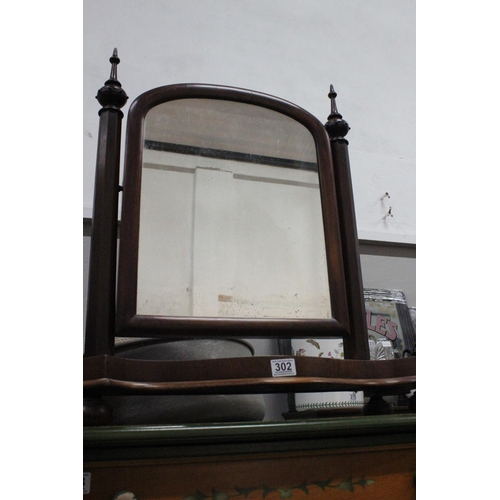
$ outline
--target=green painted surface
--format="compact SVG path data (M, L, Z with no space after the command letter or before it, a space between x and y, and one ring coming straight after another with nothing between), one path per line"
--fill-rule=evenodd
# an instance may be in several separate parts
M83 428L84 461L101 460L143 458L159 458L202 455L212 455L224 453L256 453L274 451L290 451L332 448L399 444L415 442L416 434L416 414L403 414L399 415L343 417L277 422L151 426L116 426Z

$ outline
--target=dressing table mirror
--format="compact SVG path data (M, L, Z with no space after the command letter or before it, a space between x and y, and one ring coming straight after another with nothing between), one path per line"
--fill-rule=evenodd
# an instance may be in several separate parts
M188 84L162 87L143 94L131 105L125 162L117 309L117 328L121 335L187 335L191 336L290 337L294 333L307 336L341 336L348 333L346 290L343 273L340 234L328 137L323 126L304 110L277 98L246 90L216 86Z
M276 97L245 89L203 84L175 84L149 90L135 99L128 112L122 188L118 183L122 108L127 99L115 72L119 59L114 51L111 76L96 96L101 104L89 281L89 291L84 364L84 420L88 426L111 422L111 413L101 398L108 395L183 395L362 390L367 397L407 393L416 387L415 358L370 361L346 134L350 128L336 109L336 92L330 87L331 112L325 125L301 107ZM269 338L343 338L345 360L281 356L269 356L183 361L139 361L115 357L116 338L180 339ZM285 358L294 365L288 376L275 376L272 363ZM123 191L118 249L118 192Z

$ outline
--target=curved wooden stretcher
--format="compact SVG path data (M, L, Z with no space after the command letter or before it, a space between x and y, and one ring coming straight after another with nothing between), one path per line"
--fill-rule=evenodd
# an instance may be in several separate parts
M291 358L295 361L297 376L272 377L271 361L280 357L270 356L182 361L153 361L135 360L103 355L86 359L84 363L84 393L88 395L96 394L131 395L158 394L216 394L294 392L364 391L365 395L405 394L416 388L416 358L408 358L378 361L325 359L299 356Z

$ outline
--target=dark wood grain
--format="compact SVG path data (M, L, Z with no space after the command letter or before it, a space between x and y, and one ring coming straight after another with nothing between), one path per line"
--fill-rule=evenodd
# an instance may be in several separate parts
M120 108L124 106L128 98L116 76L116 65L120 62L115 49L110 61L112 65L110 77L98 92L97 98L102 107L99 111L99 130L97 152L90 251L85 346L85 356L104 354L112 354L114 350L116 278L119 180L122 113Z
M154 361L134 360L109 356L100 356L84 360L84 393L89 394L128 394L132 395L147 394L219 394L250 393L349 391L364 391L367 396L374 394L392 394L407 393L416 387L416 367L415 358L410 358L381 361L347 360L326 359L307 357L294 357L298 376L290 377L272 377L271 360L277 357L266 356L185 361Z
M337 199L337 208L340 227L343 258L343 268L346 286L349 322L350 327L349 334L344 341L344 354L346 358L355 359L370 359L366 328L365 309L363 285L353 191L348 150L348 141L344 138L350 128L337 109L336 100L337 95L332 86L329 95L333 109L325 125L327 131L330 138L330 145L332 153L333 169Z

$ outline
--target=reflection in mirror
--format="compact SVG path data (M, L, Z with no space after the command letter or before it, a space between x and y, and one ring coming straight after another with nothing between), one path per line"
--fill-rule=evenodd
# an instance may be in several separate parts
M180 99L167 102L152 109L146 116L141 191L137 309L139 315L262 318L331 318L326 264L324 235L315 144L312 135L303 125L283 114L258 106L231 101L211 99Z

